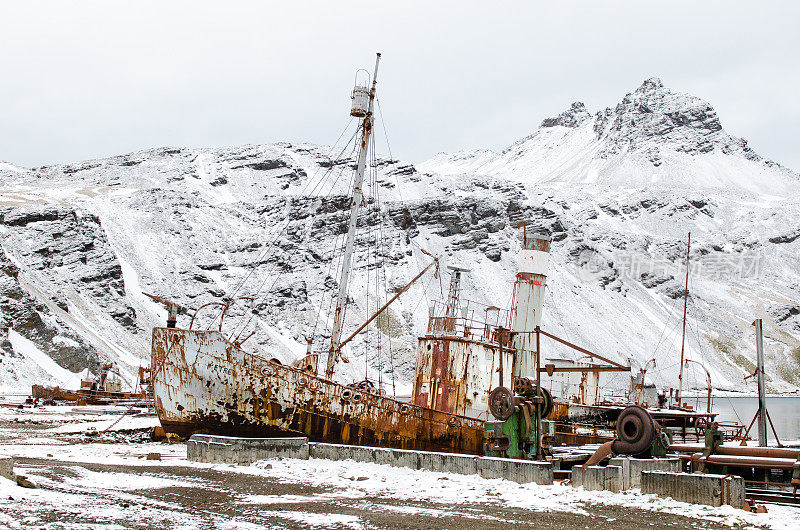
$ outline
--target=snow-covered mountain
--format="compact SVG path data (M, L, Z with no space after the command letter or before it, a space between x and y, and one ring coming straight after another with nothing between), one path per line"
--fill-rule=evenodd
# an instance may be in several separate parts
M798 176L774 162L763 159L747 146L747 142L725 132L716 113L709 103L697 97L674 92L664 87L660 79L647 79L635 92L625 96L616 106L591 114L582 102L576 102L558 116L544 120L538 130L499 153L486 150L466 151L450 155L442 154L419 166L420 170L450 175L481 174L532 184L593 184L631 188L650 187L732 189L762 194L785 196Z
M369 334L354 341L340 378L354 380L381 372L385 384L394 372L400 388L407 387L413 372L415 337L426 328L429 301L447 290L446 264L470 268L463 297L507 307L511 299L521 221L553 238L551 267L542 328L597 352L639 366L656 357L647 375L659 385L674 385L678 368L686 234L692 231L691 275L687 345L687 357L707 365L717 388L747 390L743 377L754 371L753 318L764 318L770 390L787 392L800 386L800 210L798 174L758 156L743 141L726 133L711 105L697 98L672 92L652 78L615 106L592 114L579 102L500 153L483 150L441 155L417 165L379 158L371 177L373 202L379 195L383 213L370 201L362 216L359 244L380 241L385 278L367 252L357 254L347 320L350 331L385 299L384 291L397 291L430 261L420 248L441 256L443 275L422 280L392 306L388 317L376 320ZM337 248L345 231L352 160L338 150L311 145L274 144L217 149L155 149L101 160L32 169L0 164L0 335L4 389L25 391L30 382L75 385L82 369L95 371L100 360L113 360L130 382L138 364L148 364L150 329L165 322L165 311L141 293L154 293L196 308L230 294L258 295L253 320L232 311L225 328L238 333L240 325L259 332L244 344L286 361L303 354L307 336L324 348L336 288ZM703 388L706 376L694 367L687 374L690 388ZM552 358L573 353L546 341L542 350ZM610 387L626 387L628 375L603 376ZM200 325L208 325L216 307L201 311Z

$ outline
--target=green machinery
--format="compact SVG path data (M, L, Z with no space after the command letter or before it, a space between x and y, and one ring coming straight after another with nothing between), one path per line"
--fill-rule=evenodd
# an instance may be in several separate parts
M490 456L517 458L537 458L537 430L536 413L539 406L540 418L548 417L553 407L553 401L549 392L543 388L537 393L535 385L530 379L520 378L515 382L513 395L506 387L497 387L489 395L489 409L495 419L485 422L485 455ZM553 422L542 422L542 434L552 434Z

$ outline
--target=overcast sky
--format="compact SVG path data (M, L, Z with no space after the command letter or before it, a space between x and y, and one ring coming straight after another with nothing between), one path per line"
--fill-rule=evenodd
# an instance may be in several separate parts
M334 142L348 119L350 93L356 68L372 69L375 50L384 53L379 74L379 94L394 157L418 163L438 152L480 147L499 149L534 131L543 118L558 114L574 100L584 101L591 112L615 104L648 77L658 76L672 90L694 94L712 102L728 132L746 138L758 153L800 171L800 9L797 2L750 3L698 1L477 2L395 1L390 6L375 2L113 1L0 1L0 159L28 167L107 156L160 146L219 146L280 141Z

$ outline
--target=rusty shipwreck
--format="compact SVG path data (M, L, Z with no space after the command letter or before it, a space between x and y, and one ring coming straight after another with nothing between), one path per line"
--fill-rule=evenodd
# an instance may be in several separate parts
M350 218L343 260L330 347L327 351L327 368L324 376L317 373L318 353L311 353L291 367L241 348L241 340L228 337L223 333L221 319L219 329L194 329L194 317L187 330L177 327L177 315L189 311L184 306L153 296L169 310L167 326L153 329L151 364L154 405L164 430L184 435L199 432L245 436L281 436L306 435L310 440L400 448L483 453L484 422L480 419L457 413L452 406L430 407L422 392L414 402L403 402L389 397L369 384L348 386L333 381L334 368L341 359L342 347L379 314L374 315L348 339L342 339L342 328L358 212L363 203L362 186L372 130L377 71L380 58L378 53L371 82L356 86L352 94L351 115L360 120L360 147L350 206ZM438 263L435 259L414 280ZM495 344L498 351L507 349Z
M359 120L360 143L351 196L348 229L342 250L340 276L329 347L313 352L310 341L306 356L289 365L241 348L245 339L224 334L222 321L232 301L211 303L220 306L219 325L212 329L195 327L196 310L188 328L177 327L177 315L190 313L190 309L158 296L151 297L168 308L167 326L153 329L151 371L154 405L164 430L185 436L196 432L241 436L306 436L313 441L397 448L542 458L544 437L543 420L553 409L553 399L542 384L541 375L578 371L631 370L625 366L568 343L540 329L542 305L549 261L550 237L527 233L524 223L511 310L464 301L459 296L462 273L467 269L449 266L451 279L448 298L431 306L426 333L418 338L416 368L410 400L391 398L368 380L348 385L333 381L337 362L346 361L341 349L384 311L404 291L430 269L438 270L438 259L423 251L432 261L348 337L342 338L356 225L363 200L362 188L373 120L379 53L371 80L353 89L351 115ZM544 336L587 355L590 361L579 367L541 365L539 351ZM327 358L324 374L319 373L318 358Z

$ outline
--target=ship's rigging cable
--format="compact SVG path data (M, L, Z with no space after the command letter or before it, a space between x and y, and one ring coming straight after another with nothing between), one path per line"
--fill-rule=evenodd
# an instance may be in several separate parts
M344 171L346 164L343 164L329 190L324 196L320 198L323 203L334 193L336 184ZM278 271L274 278L272 283L266 292L271 292L284 273L284 271ZM254 298L259 295L267 281L273 276L266 274L264 280L254 294ZM325 180L321 180L318 184L311 192L312 195ZM309 232L307 232L306 236L301 244L306 244L307 246ZM247 326L252 319L252 314L251 316L242 328L242 332ZM293 219L288 219L287 225L291 223ZM327 172L326 176L332 174L332 172ZM337 259L341 260L341 253ZM337 236L337 244L339 238ZM352 152L350 156L352 158ZM354 148L355 150L355 143Z
M308 195L312 196L328 178L333 172L337 165L340 166L338 175L328 191L321 199L323 202L331 196L335 189L335 185L347 164L337 164L331 159L331 165L317 182ZM269 274L277 265L277 260L265 275L264 281L262 281L258 288L252 295L254 299L258 297L268 280L274 279L267 292L271 291L283 274L283 270L274 275ZM266 255L270 251L274 248L278 241L278 237L290 226L294 219L287 215L287 220L266 249L259 255L259 259L253 263L258 264ZM244 314L240 319L231 335L232 338L240 335L253 319L255 315L251 313L246 321L242 324L240 323L244 321ZM353 141L359 130L357 127L348 141L336 157L336 161L338 161ZM304 197L313 179L310 179L299 196ZM246 281L255 271L256 267L252 267L245 280ZM239 282L241 283L234 292L242 288L244 282ZM287 198L287 205L291 202Z
M342 263L344 258L344 250L346 243L346 231L344 231L338 235L334 249L335 260L334 261L333 255L329 263L331 266L335 261L336 265L333 271L340 272L342 267ZM331 290L330 297L327 315L331 315L334 313L334 309L336 298ZM352 189L355 183L356 175L355 171L350 171L350 181L348 185L348 189ZM320 303L320 312L317 316L317 322L315 322L315 332L319 320L321 317L321 310L324 304ZM346 303L342 313L344 318L346 311ZM321 302L325 300L325 295L323 295ZM341 175L337 176L337 182Z
M387 241L383 231L383 223L390 219L381 200L378 168L380 164L377 158L376 139L374 134L370 139L369 173L364 186L369 192L366 196L365 204L368 208L362 215L363 222L358 238L365 243L361 248L366 248L365 279L366 295L365 308L369 314L377 313L382 306L381 283L383 283L385 293L388 293L385 267L383 259L388 256ZM383 343L384 333L379 322L374 330L367 329L364 336L364 344L365 380L369 380L370 353L374 348L375 356L372 360L377 369L378 388L382 390L384 353ZM396 375L393 370L394 364L391 335L389 332L388 345L393 381L393 390L396 396ZM369 308L373 297L376 303L374 313ZM382 321L390 322L387 312L382 315ZM373 334L376 334L377 343L373 349ZM334 301L331 297L331 313ZM317 316L316 327L321 315ZM346 311L348 303L342 309ZM374 281L374 294L370 292L373 288ZM340 270L339 263L336 270ZM355 184L353 179L351 186Z
M366 257L366 308L369 314L370 299L375 298L377 312L382 305L380 287L382 282L384 292L388 293L388 284L384 261L389 253L383 225L391 219L381 203L378 174L379 164L375 149L376 138L373 134L370 139L371 154L369 160L370 171L367 184L373 193L364 199L373 201L362 215L366 221L366 246L369 250ZM367 330L364 340L365 348L365 380L369 377L370 350L375 349L376 356L372 361L377 368L378 388L382 391L383 381L383 328L388 336L388 351L392 380L392 391L396 396L396 379L391 334L391 320L386 312L382 317L383 324L378 322L373 330ZM306 184L298 197L303 197L331 185L322 201L333 194L348 163L338 164L342 156L351 144L353 148L348 160L353 160L357 146L353 141L363 130L358 121L357 127L337 156L331 163L321 177L313 176ZM254 298L260 295L272 277L272 282L266 291L271 292L285 271L279 270L273 275L269 273L281 263L277 259L253 294ZM289 219L274 235L269 245L261 251L255 265L261 262L276 246L280 237L292 223L293 219ZM252 313L248 319L246 314L240 316L232 336L238 339L256 315ZM337 258L328 260L326 273L322 278L323 283L330 279L335 260L336 270L340 270L342 265L342 252L336 252ZM239 281L230 296L234 296L241 291L258 268L252 265L246 276ZM378 112L389 152L389 166L394 161L382 111L378 101ZM316 334L325 307L324 296L317 308L312 335L312 339ZM402 194L397 173L393 173L396 184L396 191L402 203ZM344 235L338 234L334 251L344 246ZM331 149L331 154L349 127L349 122ZM377 344L372 349L371 333L376 333ZM332 313L335 300L332 294L328 314ZM421 250L419 245L409 237L407 242ZM350 188L354 185L356 174L352 170ZM306 231L304 244L313 230L313 226ZM348 306L345 302L343 309L343 321ZM427 296L427 285L423 283L423 291ZM334 171L337 165L342 166L339 172ZM374 286L374 295L369 292ZM443 288L439 277L441 292ZM306 191L313 185L311 192ZM360 238L364 237L363 229ZM329 181L334 176L333 182Z
M287 220L274 234L271 241L259 254L257 258L250 263L250 270L236 285L230 293L227 298L233 300L239 292L243 288L254 273L262 261L273 249L277 243L280 235L284 233L293 220L287 215ZM317 183L309 194L312 195L323 181L324 182L337 165L333 160L338 161L358 132L358 127L353 133L350 138L335 159L330 156L334 151L338 143L352 124L352 120L349 120L336 142L330 149L326 158L330 161L330 165L320 178ZM302 197L306 196L307 190L318 176L320 171L323 166L320 165L318 170L311 178L307 180L304 187L297 196ZM205 329L210 329L211 325L221 316L222 309L217 309ZM288 208L291 204L291 198L286 196L286 207ZM277 264L271 266L274 268Z
M376 96L376 101L378 109L378 112L386 141L390 161L394 161L390 144L388 134L388 130L386 127L384 120L380 103L380 99ZM399 187L398 192L399 194Z
M325 279L334 278L329 274L334 271L341 271L342 267L342 261L344 258L344 249L346 241L347 233L346 231L336 236L336 242L333 249L333 255L329 261ZM312 336L316 336L317 329L322 318L322 311L325 306L326 295L330 295L327 314L332 315L334 306L336 302L336 297L330 292L322 295L319 305L319 310L315 316L314 325ZM355 172L350 172L350 181L348 189L352 189L355 184ZM341 172L336 178L337 182L341 176ZM346 309L346 303L343 309L343 313ZM333 267L334 262L337 264Z
M388 129L385 123L380 100L376 95L376 101L378 109L378 113L386 141L390 164L394 160L388 135ZM392 337L390 332L387 339L388 343L390 367L392 378L392 389L393 397L396 397L396 375L394 365L394 359L392 345ZM402 192L398 177L396 172L394 172L395 188L397 191L399 203L403 204ZM386 275L384 270L384 292L388 294ZM422 283L424 296L427 296L424 283ZM391 332L391 322L387 319L388 324L387 327ZM415 244L414 241L409 237L409 243ZM383 239L383 234L380 235Z
M662 345L666 346L667 352L671 351L675 343L681 320L679 316L681 313L676 310L670 312L666 321L658 342L652 353L654 359ZM670 385L661 374L680 364L679 360L678 362L664 365L664 363L647 371L665 387ZM676 299L672 301L676 303Z
M376 300L375 312L381 304L378 280L380 274L379 255L379 247L380 243L377 230L382 220L380 216L381 207L377 191L377 162L375 155L374 135L371 135L369 146L371 150L368 164L369 170L366 186L369 191L368 197L373 201L370 205L368 200L364 218L365 224L365 251L366 257L365 276L365 288L364 307L368 316L373 313L370 309L370 291L372 280L375 279L375 287L374 296ZM364 339L363 343L364 349L364 384L370 384L369 369L371 345L371 330L367 327L364 332ZM381 368L381 334L377 333L377 344L374 362L378 372L378 390L380 391L382 385ZM377 211L377 223L373 223L373 216Z
M337 262L336 271L340 273L339 275L340 279L344 261L344 252L346 244L346 238L347 230L342 235L341 252L337 247ZM350 181L348 186L348 190L354 190L357 177L357 170L355 170L350 172ZM342 309L341 321L343 324L346 320L346 315L348 306L347 299L350 295L346 295ZM331 296L328 315L334 314L334 308L337 298L331 291ZM354 151L350 158L355 158L355 150L358 144L354 144ZM354 242L358 235L358 225L356 221L356 232ZM363 129L363 127L359 127L359 131ZM337 183L339 178L341 174L337 178ZM362 201L364 200L362 193ZM348 292L350 286L348 284Z
M319 301L318 308L316 314L314 324L311 335L313 339L316 335L319 323L322 318L322 313L324 306L325 297L323 293ZM337 261L332 254L332 256L328 261L328 265L324 277L323 284L327 283L328 278L332 279L333 265ZM334 254L339 254L335 251L344 244L344 234L338 234L336 238L334 246ZM332 308L333 298L331 298L331 303L327 314L332 313Z
M374 162L373 185L379 218L376 227L377 254L375 258L380 258L383 265L389 254L389 245L384 233L384 222L388 221L388 208L383 209L380 194L380 185L378 181L377 161L376 157L375 140L373 135L373 158ZM378 363L378 380L379 390L383 385L383 347L382 334L386 335L391 366L393 366L391 339L392 335L392 323L390 310L388 307L383 317L385 331L378 326ZM383 277L383 287L382 291L388 298L388 292L385 267L376 268L376 293L381 292L381 273ZM394 370L392 373L392 381L393 395L396 395L395 390L396 386ZM375 309L381 302L379 295Z
M388 135L388 129L385 124L380 100L376 95L376 100L378 111L386 142L389 155L389 163L395 162L393 156ZM400 180L398 176L398 172L394 171L392 175L395 181L395 189L398 195L398 202L407 212L408 210L406 206L405 208L402 193L402 188L400 185ZM408 244L417 248L418 250L422 250L422 247L407 235ZM431 300L431 298L428 294L426 283L422 283L423 295L427 300ZM439 281L440 291L440 295L443 299L443 289L441 275L437 274ZM389 343L391 349L391 340ZM393 374L395 370L392 368ZM420 306L418 302L417 307Z
M671 313L665 324L664 329L658 343L653 351L654 358L662 344L666 346L666 356L675 346L675 342L678 337L678 332L681 328L682 318L679 317L683 313L676 310ZM666 380L662 374L670 371L677 366L680 370L680 361L661 365L658 368L654 367L649 373L662 384L665 388L671 386L670 382ZM668 333L664 333L670 324L673 324ZM690 275L690 285L694 282L694 277ZM694 299L688 295L688 299L694 303ZM689 347L686 352L690 352ZM691 324L689 324L690 328L691 331Z
M396 375L393 368L394 364L393 360L392 339L392 328L391 313L387 313L384 318L387 338L388 351L391 370L392 386L393 396L396 396ZM378 227L381 249L380 254L385 262L390 250L383 230L384 226L384 221L388 215L388 207L386 212L381 212L381 218ZM383 276L383 287L382 292L388 297L388 288L386 276L387 276L385 268L382 268ZM379 366L379 389L382 385L383 363L382 356ZM377 171L376 173L376 181L375 186L378 203L380 204L380 189L377 182ZM378 289L379 279L376 277L376 289ZM387 146L388 144L388 135L387 137ZM392 158L390 150L390 159ZM382 115L381 119L383 123Z
M724 396L727 401L731 410L736 417L739 424L744 424L744 422L738 413L729 395ZM701 356L705 356L701 340L700 339L699 325L695 325L695 330L697 338L701 353ZM712 405L713 403L713 396L712 398Z
M247 321L243 321L246 315L241 315L237 323L231 336L232 337L236 336L238 338L244 331L253 319L255 314L251 313ZM277 283L285 272L286 271L280 270L274 276L274 280L266 292L271 292ZM254 299L260 293L266 283L272 276L267 274L264 281L263 281L254 295ZM306 236L299 246L298 251L302 249L303 245L307 243L309 232L307 229ZM322 203L331 195L332 189L323 197L321 197ZM341 173L344 170L340 170Z
M370 215L367 216L367 221L369 233L368 238L368 244L374 241L374 252L373 256L375 288L376 312L381 305L379 285L378 281L383 262L379 264L380 258L380 242L378 238L378 230L382 221L380 216L381 208L378 194L377 181L377 163L375 151L375 135L373 134L370 138L371 145L369 182L374 202L374 209L377 214L377 224L372 225L370 221ZM379 330L376 334L377 343L375 365L377 366L378 378L378 392L382 389L381 360L381 354L382 338ZM370 342L369 337L370 335L368 328L365 340L365 369L367 365ZM370 282L369 275L370 271L369 258L368 254L367 263L367 290L366 305L369 309L369 286ZM371 314L368 308L367 314Z

